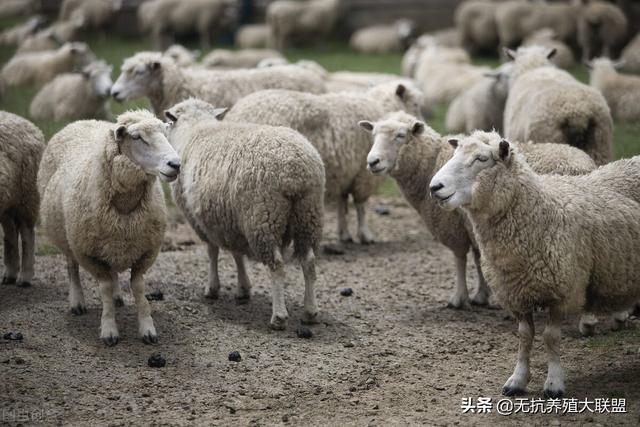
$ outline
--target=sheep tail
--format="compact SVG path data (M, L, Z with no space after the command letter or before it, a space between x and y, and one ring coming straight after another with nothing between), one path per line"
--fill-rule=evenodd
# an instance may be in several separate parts
M322 235L323 223L323 195L321 192L314 191L291 199L292 203L291 218L291 227L294 251L293 256L297 259L304 259L312 249L317 254Z
M594 147L597 142L596 139L596 123L593 117L590 117L585 124L583 120L573 120L569 118L561 124L561 130L568 144L584 151L589 151L589 149Z

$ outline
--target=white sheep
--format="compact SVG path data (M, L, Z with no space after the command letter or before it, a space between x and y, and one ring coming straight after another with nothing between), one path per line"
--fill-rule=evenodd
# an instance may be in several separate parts
M463 1L457 7L454 14L454 20L457 28L461 35L462 45L469 51L475 53L495 53L497 49L499 40L495 18L495 13L498 3L490 0L477 0L475 1Z
M11 18L19 16L27 16L32 13L38 10L41 1L31 0L3 0L0 4L0 18Z
M389 25L375 25L362 28L354 32L351 37L349 43L350 47L358 52L369 53L386 53L401 52L406 49L409 38L411 38L414 32L414 25L410 20L404 19L400 19Z
M10 45L17 46L30 36L35 33L44 22L44 18L40 16L35 16L22 23L5 30L0 33L0 45Z
M82 15L85 19L85 27L89 29L103 29L111 23L114 13L120 10L122 6L123 0L64 0L60 6L59 17L59 21L70 21L74 15Z
M200 55L200 51L196 50L192 51L179 44L174 44L165 50L164 55L173 59L176 64L181 67L186 67L193 66L197 63L197 59Z
M584 63L595 56L600 56L613 57L616 53L617 48L625 41L627 33L628 22L626 17L622 10L616 5L608 2L591 0L579 0L578 3L587 3L582 5L579 15L578 24L578 39L582 52L582 58Z
M433 58L434 50L437 48L438 60L442 62L464 63L471 64L471 59L469 55L465 50L458 47L448 47L440 44L434 36L429 34L425 34L416 39L405 53L402 60L402 75L413 78L415 76L417 67L421 60L421 56L426 50L432 55L428 58Z
M339 17L341 5L340 0L310 0L305 2L288 0L277 0L268 4L266 12L266 20L273 36L273 42L278 50L282 50L293 42L308 39L312 40L325 39L332 33Z
M46 28L42 29L26 38L20 43L16 52L17 54L50 50L56 49L66 42L77 40L85 23L83 15L75 15L70 21L57 22Z
M419 116L422 103L421 94L415 86L403 81L392 81L375 86L365 93L350 92L316 95L307 93L279 90L260 91L241 99L228 113L225 120L291 127L305 136L318 150L324 162L326 171L326 199L338 201L338 237L341 242L352 242L346 219L349 196L353 196L358 220L358 236L361 244L373 243L375 239L366 222L366 202L382 182L382 178L371 175L366 168L366 156L371 146L371 140L354 125L359 121L370 118L378 119L386 113L403 109Z
M43 87L32 100L30 107L30 115L36 119L52 119L56 121L67 120L74 120L86 118L97 118L108 119L112 117L108 109L108 101L112 84L111 75L112 68L103 61L95 61L84 67L81 73L69 73L60 75Z
M612 117L617 120L628 122L640 122L640 77L633 75L628 75L620 74L616 69L621 67L624 63L614 62L607 58L598 58L589 63L590 71L590 85L600 91L606 100L611 112Z
M150 306L144 295L144 274L152 265L160 249L166 225L166 209L162 189L156 177L164 181L175 181L180 167L180 159L166 138L167 126L144 109L121 114L115 123L96 121L78 121L68 125L52 137L44 153L38 177L38 187L41 198L41 216L43 228L47 236L66 256L70 282L70 309L74 315L87 313L79 275L79 265L88 271L99 283L102 302L101 338L107 346L118 344L119 334L115 319L115 303L123 305L117 274L131 268L131 288L138 311L139 333L145 343L157 343L157 335L151 315Z
M560 346L561 323L565 317L586 312L609 312L627 309L640 299L640 197L640 156L611 163L583 176L540 175L533 171L516 149L506 140L481 141L473 135L458 142L451 141L457 148L452 158L433 178L430 184L431 194L447 209L463 208L472 223L475 236L481 251L483 272L502 305L515 315L519 322L520 343L517 361L513 374L504 385L503 394L510 396L525 392L530 376L529 364L534 335L533 311L540 308L549 310L549 320L542 336L548 356L548 374L544 386L544 395L549 398L560 398L565 391L563 370L560 363Z
M480 263L480 253L468 221L461 211L442 211L435 199L428 197L428 185L434 175L453 155L453 149L446 143L444 138L415 117L402 112L395 112L376 122L362 121L358 124L364 129L373 134L374 143L367 157L368 168L371 172L380 176L389 175L395 179L402 193L407 200L418 212L433 236L453 252L456 266L456 290L449 300L448 306L455 308L467 308L469 303L477 305L485 305L489 303L490 290L483 276ZM535 170L541 173L578 174L587 173L596 167L592 159L585 153L575 148L558 144L539 144L523 143L518 145L526 159ZM469 301L469 293L466 282L466 261L468 250L472 249L478 276L477 289L473 298ZM477 138L489 140L501 137L495 132L487 133L475 132Z
M556 51L537 46L519 47L517 52L508 50L507 55L515 60L511 73L509 93L505 108L504 123L505 137L511 140L560 143L567 144L583 149L599 164L607 163L612 158L613 125L609 109L604 98L597 90L579 82L570 74L553 66L549 60Z
M551 59L551 62L561 69L569 69L575 65L575 59L571 48L565 43L557 39L555 32L550 28L543 28L532 33L523 41L522 45L527 46L536 45L545 47L549 49L555 49L556 52Z
M456 97L451 103L448 108L445 120L445 128L452 133L463 133L475 130L496 130L502 133L504 110L508 94L509 80L509 73L512 63L505 63L493 71L485 73L486 78L476 83Z
M11 58L7 64L5 64L0 73L2 77L9 86L30 84L41 85L53 79L56 75L82 67L86 65L95 58L93 54L85 43L77 42L65 44L55 51L48 51L18 54Z
M211 105L194 98L180 103L165 112L166 116L173 124L169 139L182 157L183 171L173 186L175 200L199 236L207 243L210 263L209 281L205 289L205 297L218 298L220 283L218 272L218 254L220 248L232 252L238 271L238 299L245 300L249 298L251 285L244 266L244 255L255 259L270 268L272 282L272 315L270 324L273 329L284 329L288 316L284 293L285 276L284 271L283 250L293 243L293 256L300 261L305 281L303 322L316 322L318 313L314 285L316 279L315 260L322 234L323 219L324 167L318 152L303 136L289 128L219 121L226 109L216 109Z
M235 44L237 48L244 49L263 49L268 47L272 37L270 27L266 24L250 24L241 26L237 31L235 35Z
M30 286L34 273L35 249L35 235L34 230L37 219L40 200L36 183L39 163L45 146L43 134L35 125L21 117L8 112L0 111L0 156L3 160L0 166L0 221L4 234L4 261L5 269L2 279L2 284L17 284L22 287ZM19 240L22 244L22 250L20 250Z
M214 68L255 68L263 60L271 58L284 58L281 53L272 49L243 49L235 51L224 49L214 49L202 59L202 63L205 67Z
M179 68L172 60L154 52L141 52L124 61L121 74L112 87L111 94L116 100L121 101L145 96L149 98L156 114L161 115L163 111L183 100L195 96L223 107L230 107L242 97L258 90L273 88L300 90L316 93L325 92L324 80L317 73L300 67L277 67L260 69L218 70Z
M638 34L628 43L622 51L620 59L624 62L623 69L629 72L640 73L640 34Z

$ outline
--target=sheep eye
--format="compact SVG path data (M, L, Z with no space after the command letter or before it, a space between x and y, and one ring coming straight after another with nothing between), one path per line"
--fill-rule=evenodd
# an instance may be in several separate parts
M138 70L134 73L137 75L143 75L145 72L145 70Z
M488 161L488 157L484 156L479 156L475 159L478 160L481 162L485 162Z
M406 136L406 134L397 134L396 137L398 139L404 139Z
M136 135L131 135L132 139L135 140L141 140L141 136L138 134L134 134Z

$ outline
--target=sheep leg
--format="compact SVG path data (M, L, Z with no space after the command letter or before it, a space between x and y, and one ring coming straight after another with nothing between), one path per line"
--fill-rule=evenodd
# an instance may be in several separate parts
M122 290L118 281L116 281L113 292L113 296L112 297L114 301L115 306L118 307L122 307L126 304L124 304L124 300L122 294Z
M19 265L20 261L18 243L18 231L15 223L13 219L7 216L2 219L2 222L1 222L4 234L4 256L5 272L2 279L2 284L12 284L16 283L19 270Z
M246 271L244 260L244 255L235 253L233 255L237 268L238 278L238 286L237 290L236 299L239 303L246 303L250 298L251 283Z
M593 336L595 332L595 326L597 325L598 321L597 317L591 313L583 313L580 318L579 323L579 331L583 337Z
M318 313L319 312L316 300L315 289L316 276L315 263L315 253L310 249L305 258L301 261L301 265L305 282L304 309L302 321L310 324L317 323Z
M627 311L619 311L621 312L617 312L613 313L612 317L614 321L614 323L612 327L612 330L617 331L622 329L626 327L628 318L629 316L629 312Z
M110 272L111 277L101 278L100 281L100 290L102 302L101 331L100 337L106 346L113 346L117 344L119 340L119 335L115 317L115 305L113 299L114 286L117 286L117 274Z
M69 294L70 310L72 314L78 316L86 313L87 311L79 274L79 267L77 262L73 258L68 256L67 259L67 269L70 281L70 292Z
M340 241L344 243L352 243L353 241L348 229L347 219L346 218L348 210L348 193L340 196L338 203L337 217L338 225L338 236Z
M22 287L26 287L30 286L34 275L35 253L35 236L33 227L23 221L19 221L19 232L22 243L22 257L21 270L18 279L18 286Z
M153 320L151 316L151 307L144 293L145 289L144 276L142 272L134 268L131 274L131 287L138 313L139 334L145 344L157 343L158 339Z
M532 313L528 313L523 316L519 315L519 324L518 328L519 338L519 347L517 361L514 371L503 387L502 393L506 396L511 396L525 393L527 385L530 379L530 357L535 331Z
M220 285L220 281L218 271L218 265L219 247L209 243L208 245L209 267L209 277L207 285L205 287L204 294L205 298L214 299L218 299L219 295Z
M272 329L281 330L285 328L288 317L288 314L285 301L284 288L285 279L284 264L282 257L278 249L275 249L274 262L271 268L272 290L272 315L270 325Z
M491 292L485 279L481 268L480 251L476 248L472 248L474 261L476 268L478 278L477 283L477 288L476 292L474 296L471 300L471 304L480 306L484 306L488 305Z
M560 398L564 392L564 372L561 366L560 357L561 317L553 308L550 310L549 321L543 333L543 338L548 358L548 374L544 386L544 396L547 398Z
M375 242L375 238L373 234L368 227L366 220L366 202L356 202L355 204L357 213L358 227L358 235L361 244L371 244Z
M448 302L448 307L459 309L469 309L469 298L466 280L466 255L464 256L455 255L456 273L456 290Z

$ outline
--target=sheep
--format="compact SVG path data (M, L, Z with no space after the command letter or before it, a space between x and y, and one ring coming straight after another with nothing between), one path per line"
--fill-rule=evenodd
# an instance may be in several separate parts
M583 176L538 175L524 160L518 150L506 140L481 141L473 135L460 141L451 141L457 148L451 160L437 172L430 183L430 192L445 209L463 208L470 220L482 255L482 270L501 304L514 314L519 323L520 343L517 362L513 374L504 385L503 394L509 396L525 392L530 377L529 362L534 335L533 312L538 308L549 309L549 318L543 337L548 358L548 374L544 386L544 395L549 398L560 398L565 390L559 350L561 321L567 316L584 312L610 312L630 308L640 297L640 215L640 156L611 163Z
M618 48L626 39L628 23L626 17L620 8L616 5L607 2L599 1L590 1L581 8L578 21L578 38L582 53L583 62L587 61L598 55L609 57L614 57ZM584 4L584 0L580 1Z
M498 46L498 35L495 17L495 13L498 3L488 0L480 0L476 1L465 1L459 4L454 13L454 21L457 28L461 35L462 45L469 51L475 54L480 53L495 53Z
M41 85L53 79L56 75L82 67L86 65L96 57L93 54L85 43L77 42L66 43L58 49L54 51L49 51L26 53L16 55L2 68L1 75L9 86L31 84Z
M446 143L444 138L415 117L402 112L397 112L386 116L378 122L360 121L359 126L373 135L373 145L367 156L368 167L371 172L379 176L389 175L394 178L405 198L420 215L431 233L436 239L450 249L454 255L456 267L456 290L449 300L448 306L454 308L467 308L469 303L477 305L485 305L489 303L490 290L483 276L480 263L480 254L468 221L461 211L444 211L440 209L435 199L429 198L427 188L433 176L453 156L453 149ZM579 174L591 172L596 166L592 159L586 154L575 148L557 144L540 144L522 143L518 146L533 169L541 173ZM474 296L470 301L466 281L466 261L468 250L472 249L478 276L477 289ZM485 139L500 138L497 133L476 132L477 137Z
M519 47L518 51L507 50L506 54L515 61L511 72L509 92L504 115L504 134L507 139L525 141L563 143L583 149L599 164L607 163L612 158L613 128L612 119L605 99L597 90L579 82L567 72L556 68L548 61L556 51L537 46Z
M564 69L569 69L575 65L575 59L570 47L562 41L557 40L557 37L554 31L550 28L544 28L534 32L523 41L523 46L529 46L534 45L543 46L549 49L554 49L557 51L551 59L551 62L558 67Z
M138 11L138 19L142 31L151 33L155 49L160 49L164 47L163 38L168 35L186 33L195 30L199 34L201 47L204 51L209 48L211 42L220 30L229 26L235 18L235 4L233 0L192 0L188 1L178 0L155 0L142 4Z
M51 119L56 121L81 119L86 118L102 118L107 119L111 117L107 104L112 84L111 75L112 68L103 61L95 61L84 67L81 73L70 73L60 75L46 85L36 94L30 106L30 116L38 120Z
M99 284L102 303L102 310L100 338L108 347L117 344L119 340L114 304L123 305L117 274L131 268L131 287L138 311L139 333L145 343L156 343L158 340L149 305L144 295L144 274L153 264L161 246L166 225L166 209L162 189L156 177L168 183L176 179L180 169L180 159L166 138L168 125L157 119L148 110L136 110L121 114L115 123L91 120L73 122L54 135L46 147L38 174L38 190L42 201L40 214L44 231L49 240L62 251L66 258L70 282L69 300L71 313L78 316L87 312L79 275L79 266L88 271Z
M207 101L211 101L222 107L230 107L241 97L258 90L273 88L300 90L316 93L325 92L324 80L314 72L298 67L278 67L262 69L222 71L191 69L181 69L170 59L164 57L159 53L141 52L124 61L121 74L112 87L111 94L118 102L144 96L150 99L154 112L159 115L173 105L191 96L197 96Z
M402 63L402 75L412 78L415 77L417 67L421 59L422 54L427 50L433 57L433 53L437 48L438 57L439 61L444 62L463 63L470 64L471 60L470 56L464 49L441 46L433 35L422 35L410 46L403 56Z
M365 159L371 144L368 138L359 131L355 125L360 120L371 118L376 119L391 111L406 110L419 117L422 103L421 94L415 86L405 81L392 81L375 86L365 93L350 92L316 95L307 93L279 90L260 91L241 99L228 113L225 120L290 127L300 132L318 149L326 168L326 198L337 201L338 224L338 239L342 242L353 242L346 220L349 195L353 195L358 221L358 236L361 244L372 244L376 239L366 223L366 202L382 182L382 178L367 173Z
M322 236L323 220L323 199L325 175L322 159L310 143L299 133L289 128L219 121L227 109L215 109L212 105L196 99L189 99L174 106L165 112L166 117L173 123L169 139L182 157L183 172L173 185L174 198L196 232L207 243L210 265L208 282L205 287L205 297L218 298L220 286L218 274L218 255L220 247L232 252L238 271L238 300L250 299L250 280L244 267L244 255L253 258L270 268L272 282L272 314L270 325L273 329L284 329L288 318L284 292L284 270L283 251L293 242L294 256L300 261L305 281L303 322L317 322L318 309L315 297L315 259Z
M199 50L191 51L183 46L178 44L174 44L165 50L164 55L169 57L174 60L177 65L181 67L187 67L195 65L200 54Z
M34 274L35 250L35 237L34 228L37 220L40 200L36 183L39 163L45 146L43 134L36 126L24 118L8 112L0 111L0 156L3 160L0 175L0 219L4 234L4 260L5 270L2 279L2 285L17 283L21 287L30 287ZM19 247L19 238L22 244L22 252Z
M462 36L459 30L455 27L446 28L426 33L427 36L432 36L436 44L443 47L454 48L461 48L463 45Z
M75 15L71 20L62 22L57 22L50 26L41 30L25 39L20 43L16 52L17 54L50 50L56 49L66 42L77 40L84 25L85 21L83 15Z
M224 49L214 49L203 58L202 62L205 67L212 68L255 68L262 60L270 58L284 58L280 52L270 49L244 49L235 51Z
M631 122L635 122L640 121L640 77L632 75L627 75L619 74L616 69L621 67L623 63L615 63L607 58L598 58L588 63L590 69L590 85L602 93L610 109L613 118L620 121Z
M12 45L16 46L23 42L27 38L36 32L41 27L44 22L44 18L40 16L34 16L22 24L20 24L5 30L0 33L0 45Z
M339 17L340 9L340 0L311 0L304 2L288 0L275 0L268 5L266 11L266 21L270 28L274 44L277 49L282 50L293 42L302 39L320 40L325 39L332 33Z
M624 71L637 73L640 72L640 34L638 34L628 43L622 51L620 58L623 63L623 69Z
M262 49L267 48L272 37L270 27L266 24L252 24L240 26L235 35L235 47L242 49Z
M76 14L81 14L85 19L85 26L89 29L103 29L111 23L114 13L120 10L122 6L123 0L64 0L60 6L59 17L59 21L68 21Z
M452 133L463 133L475 130L482 130L489 131L494 129L501 133L503 129L503 121L504 109L507 99L509 82L508 82L511 63L506 63L495 70L485 74L486 78L476 83L456 97L448 108L445 120L445 128Z
M414 25L410 20L404 19L400 19L389 25L376 25L362 28L353 33L349 42L350 47L354 50L365 53L391 53L404 51L407 47L407 43L414 33Z
M35 0L4 0L0 5L0 18L11 18L19 16L27 16L37 11L40 2Z

